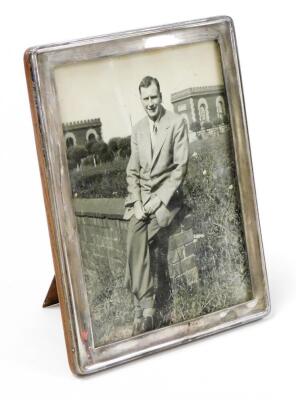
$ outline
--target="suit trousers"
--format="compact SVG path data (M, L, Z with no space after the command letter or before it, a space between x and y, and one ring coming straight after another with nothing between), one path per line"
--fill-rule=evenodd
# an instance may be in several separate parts
M134 296L136 310L140 308L143 309L154 308L154 290L153 273L151 268L150 253L149 246L160 229L154 213L144 220L139 220L133 215L129 222L127 240L127 262L125 282L126 286L130 289Z

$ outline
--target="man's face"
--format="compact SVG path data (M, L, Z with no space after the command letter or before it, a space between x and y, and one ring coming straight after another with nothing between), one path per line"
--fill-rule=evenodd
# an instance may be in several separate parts
M141 91L140 95L142 104L149 118L153 120L154 121L156 121L160 114L161 110L162 95L161 94L158 90L157 86L156 86L155 82L152 82L150 86L146 88L145 87L141 87L140 91Z

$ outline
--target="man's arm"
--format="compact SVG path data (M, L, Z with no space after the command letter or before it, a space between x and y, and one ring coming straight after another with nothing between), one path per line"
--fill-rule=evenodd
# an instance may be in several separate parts
M126 171L127 175L127 185L128 195L124 205L129 206L133 206L135 215L138 220L144 219L147 216L143 208L141 199L140 182L140 167L138 150L138 146L136 138L136 133L133 131L131 138L131 155L127 167Z
M127 166L126 173L127 187L128 195L125 204L127 206L131 206L137 201L141 201L140 184L140 167L138 150L138 146L136 137L136 133L133 131L131 138L131 155Z
M188 130L187 125L184 118L177 123L175 130L173 150L173 159L176 166L172 172L169 177L158 190L157 195L161 202L167 206L170 200L176 191L183 181L186 175L188 163L189 155L189 149Z

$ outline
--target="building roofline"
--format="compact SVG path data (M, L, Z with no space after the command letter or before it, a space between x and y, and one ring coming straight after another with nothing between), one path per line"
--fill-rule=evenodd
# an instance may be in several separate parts
M94 119L90 119L77 121L73 121L65 123L62 124L63 130L73 130L83 128L97 127L101 127L102 124L100 118L96 118Z
M207 86L191 87L171 94L171 102L173 103L177 101L186 99L191 97L200 96L204 95L217 94L225 92L225 88L224 85L214 85L212 86Z

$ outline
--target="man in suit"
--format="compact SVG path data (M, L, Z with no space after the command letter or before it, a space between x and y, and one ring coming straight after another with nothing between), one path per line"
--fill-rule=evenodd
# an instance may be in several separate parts
M129 224L127 240L127 266L125 283L134 295L135 313L133 335L153 329L155 325L155 293L153 281L153 275L151 269L149 247L159 230L169 225L182 206L182 198L180 186L187 172L188 156L188 134L185 120L180 116L165 109L162 104L162 96L158 80L147 75L140 83L139 88L140 99L147 116L142 119L135 125L131 138L131 154L127 169L128 195L125 202L125 211L124 218L129 220Z

